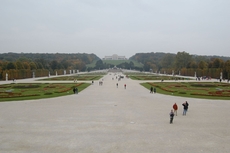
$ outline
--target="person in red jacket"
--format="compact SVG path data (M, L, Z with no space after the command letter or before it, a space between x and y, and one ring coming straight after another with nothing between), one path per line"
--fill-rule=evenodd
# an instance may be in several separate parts
M173 105L174 113L177 117L177 113L178 107L176 103Z

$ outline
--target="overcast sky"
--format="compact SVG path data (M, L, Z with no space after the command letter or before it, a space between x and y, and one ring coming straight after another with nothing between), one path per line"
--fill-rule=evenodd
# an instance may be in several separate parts
M19 53L93 53L101 58L115 54L123 56L130 57L136 53L160 52L171 53L176 53L179 51L185 51L190 54L207 55L230 56L230 0L0 0L0 53L14 52Z

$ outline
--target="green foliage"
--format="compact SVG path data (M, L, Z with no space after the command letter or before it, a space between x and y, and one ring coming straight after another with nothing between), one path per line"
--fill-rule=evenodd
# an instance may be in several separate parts
M187 53L183 51L184 52L178 52L175 58L175 63L176 69L187 68L189 63L192 61L192 56Z
M50 92L46 92L46 93L43 94L45 95L52 95L54 93Z
M69 69L74 70L85 71L86 69L86 64L90 64L94 61L99 59L96 55L92 54L58 54L60 53L54 54L49 54L41 53L43 54L27 53L20 53L22 54L14 53L2 53L4 54L0 54L0 81L4 78L6 73L12 73L10 74L8 79L14 79L12 78L18 79L27 78L32 76L32 72L28 72L27 70L31 70L36 72L36 70L43 71L47 71L53 73L58 70L62 70L63 72L63 69L67 70ZM47 73L39 73L39 76L46 76L49 74ZM25 74L21 74L24 73L21 71L26 71L29 73ZM38 77L37 74L36 77Z

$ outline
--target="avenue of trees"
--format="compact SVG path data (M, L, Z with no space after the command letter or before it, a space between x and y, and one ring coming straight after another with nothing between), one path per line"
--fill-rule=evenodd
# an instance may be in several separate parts
M33 72L34 72L36 77L48 76L50 73L50 75L55 75L57 71L59 76L60 75L64 74L64 69L66 72L66 74L70 73L70 70L81 71L85 71L86 69L86 64L88 64L94 61L99 59L96 55L92 54L41 54L23 53L19 54L15 53L3 53L5 54L0 54L0 80L4 80L7 72L8 76L9 81L10 80L15 79L30 78L33 76Z
M34 72L36 77L40 77L45 76L58 74L59 75L63 75L65 70L68 75L72 70L87 71L112 68L114 67L114 65L112 64L105 63L94 54L82 54L78 53L66 54L60 54L58 53L54 54L42 53L44 54L28 53L5 53L0 55L0 80L5 80L6 74L7 72L9 80L16 79L29 78L33 77ZM124 69L133 69L141 71L150 71L164 74L179 74L187 76L194 76L196 72L197 77L205 76L213 78L220 78L221 71L223 75L223 79L230 79L230 57L210 56L205 56L191 55L184 51L176 54L166 53L138 53L133 56L128 60L115 66L117 67ZM142 63L144 67L138 67L131 61ZM87 63L88 64L94 63L96 61L95 67L86 67Z
M89 67L87 70L89 71L94 70L105 69L114 68L116 66L117 68L128 69L133 69L142 71L143 69L143 68L136 66L135 65L132 61L127 60L123 60L125 61L121 63L116 65L114 64L107 63L100 59L100 60L97 61L95 65L95 67L91 68L93 67Z
M205 76L215 78L220 78L221 71L223 75L223 79L229 79L230 77L230 57L207 56L190 55L190 54L184 51L182 52L178 52L177 54L163 53L139 53L131 57L130 59L135 60L144 64L144 66L143 70L146 71L160 72L161 73L172 74L174 71L174 74L179 74L187 76L195 76L195 72L197 77Z

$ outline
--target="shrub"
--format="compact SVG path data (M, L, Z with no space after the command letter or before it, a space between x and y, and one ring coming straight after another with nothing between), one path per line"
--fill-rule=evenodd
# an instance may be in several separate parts
M184 92L183 93L182 91L177 93L181 94L186 94L188 93Z
M29 88L39 88L41 86L39 85L35 84L37 85L33 84L35 85L17 85L12 87L14 88L18 88L22 89Z
M51 92L48 92L44 93L44 95L50 95L54 93Z
M191 84L191 86L196 87L216 87L218 85L210 84Z

